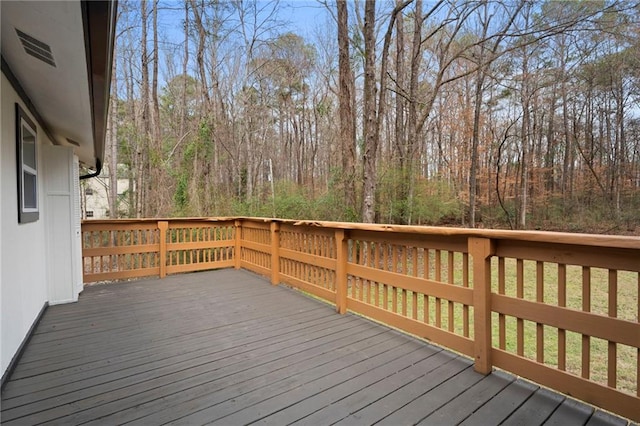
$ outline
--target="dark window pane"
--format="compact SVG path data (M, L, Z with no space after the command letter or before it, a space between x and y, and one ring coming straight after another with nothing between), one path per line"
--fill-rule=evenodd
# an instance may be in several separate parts
M32 174L27 172L23 172L23 185L24 189L23 194L24 208L29 209L33 209L37 208L37 203L36 176Z

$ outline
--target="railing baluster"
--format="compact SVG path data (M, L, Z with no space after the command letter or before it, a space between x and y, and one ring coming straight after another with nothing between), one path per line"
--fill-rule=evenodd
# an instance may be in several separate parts
M398 310L398 288L395 286L391 285L390 287L392 292L392 312L397 314Z
M391 244L391 258L392 258L390 267L390 271L395 272L399 271L398 270L398 248L396 244Z
M618 306L617 298L618 288L618 277L617 270L610 269L608 275L608 316L616 319ZM608 366L607 383L609 387L616 388L617 380L616 374L617 370L617 343L609 341L608 344Z
M402 273L405 275L409 275L408 272L408 255L406 246L401 248L402 254L402 258L401 256L402 262Z
M536 264L536 302L540 303L544 303L544 262L538 261ZM540 323L536 323L536 360L540 363L544 363L544 325Z
M270 226L271 252L271 284L275 285L279 284L280 280L280 227L279 223L275 222L271 222Z
M241 250L242 228L242 222L239 220L235 220L234 223L234 265L234 269L240 269L241 265L242 255Z
M418 247L412 247L411 257L412 261L412 269L411 273L413 277L418 277ZM412 317L414 320L418 320L418 294L415 290L412 293Z
M166 235L168 227L168 221L158 221L158 228L160 233L159 238L159 258L160 274L160 278L164 278L166 275L167 262L166 261L167 246Z
M591 300L591 269L586 266L582 268L582 310L585 312L590 312ZM590 336L582 334L582 362L581 369L582 377L589 380L590 374Z
M425 248L423 253L424 271L424 278L429 280L430 276L430 250L426 248Z
M454 285L454 256L453 251L447 251L448 268L448 272L447 276L448 278L448 282L450 285ZM448 328L450 332L454 332L454 302L450 300L448 302Z
M424 279L430 279L430 252L428 248L423 248L423 275ZM424 293L423 300L423 320L426 324L430 324L430 296Z
M430 325L430 321L429 296L425 294L423 296L423 322Z
M346 233L343 229L335 229L334 234L336 249L336 299L337 311L341 314L345 314L347 310L347 291L348 279L347 274L348 252L348 241Z
M522 259L517 259L516 264L516 297L523 300L524 294L524 265ZM524 356L524 322L521 318L517 318L516 325L516 338L517 354L520 356Z
M401 291L402 309L402 315L406 317L407 315L407 306L408 302L407 295L407 290L403 288Z
M435 280L439 282L443 281L442 280L441 275L442 270L441 259L441 250L437 249L435 252ZM435 299L435 323L436 327L441 328L441 314L442 308L441 299L437 296Z
M498 257L498 294L503 295L505 294L505 257ZM504 350L506 347L506 319L505 315L500 313L498 316L499 344L499 348Z
M562 307L566 307L566 264L558 264L558 306ZM564 372L566 369L566 332L564 329L558 328L558 368Z

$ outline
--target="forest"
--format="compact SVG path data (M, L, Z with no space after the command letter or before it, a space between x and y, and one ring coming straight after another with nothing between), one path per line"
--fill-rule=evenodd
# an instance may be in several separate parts
M295 25L297 2L245 0L119 1L105 167L110 217L251 216L424 225L434 225L640 235L640 4L626 1L438 0L321 0L303 3L316 15L305 32ZM118 194L117 179L129 180L128 190Z

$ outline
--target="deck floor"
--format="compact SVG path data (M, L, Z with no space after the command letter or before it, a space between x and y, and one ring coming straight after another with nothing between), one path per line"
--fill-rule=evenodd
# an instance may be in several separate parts
M462 424L469 425L516 424L601 425L627 422L502 372L485 376L475 373L468 359L349 313L341 317L332 307L286 287L269 285L265 279L245 271L222 270L172 276L165 279L89 286L83 291L79 303L49 307L1 395L1 424L160 424L266 424L349 425Z

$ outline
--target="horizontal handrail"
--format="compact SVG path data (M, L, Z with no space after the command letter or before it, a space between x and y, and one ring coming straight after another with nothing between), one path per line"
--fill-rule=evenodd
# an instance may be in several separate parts
M341 229L356 231L358 230L380 232L396 232L404 234L410 234L457 237L474 237L498 240L507 240L537 242L545 242L556 244L576 245L618 248L640 249L640 238L632 236L625 236L544 231L483 229L428 226L420 226L385 224L373 224L349 222L318 221L252 217L240 217L206 217L172 218L109 219L94 219L84 220L82 224L90 224L94 225L118 223L124 224L147 223L156 223L162 221L173 222L177 221L195 223L201 222L208 223L242 221L253 223L273 223L288 224L296 226L309 226L314 228L330 230Z
M168 274L229 267L244 268L270 277L272 284L285 283L331 302L340 313L352 311L455 350L473 358L476 370L486 374L496 366L632 419L640 421L640 238L630 237L531 231L513 231L289 220L265 218L227 217L223 218L192 218L93 220L83 222L83 258L85 282Z

